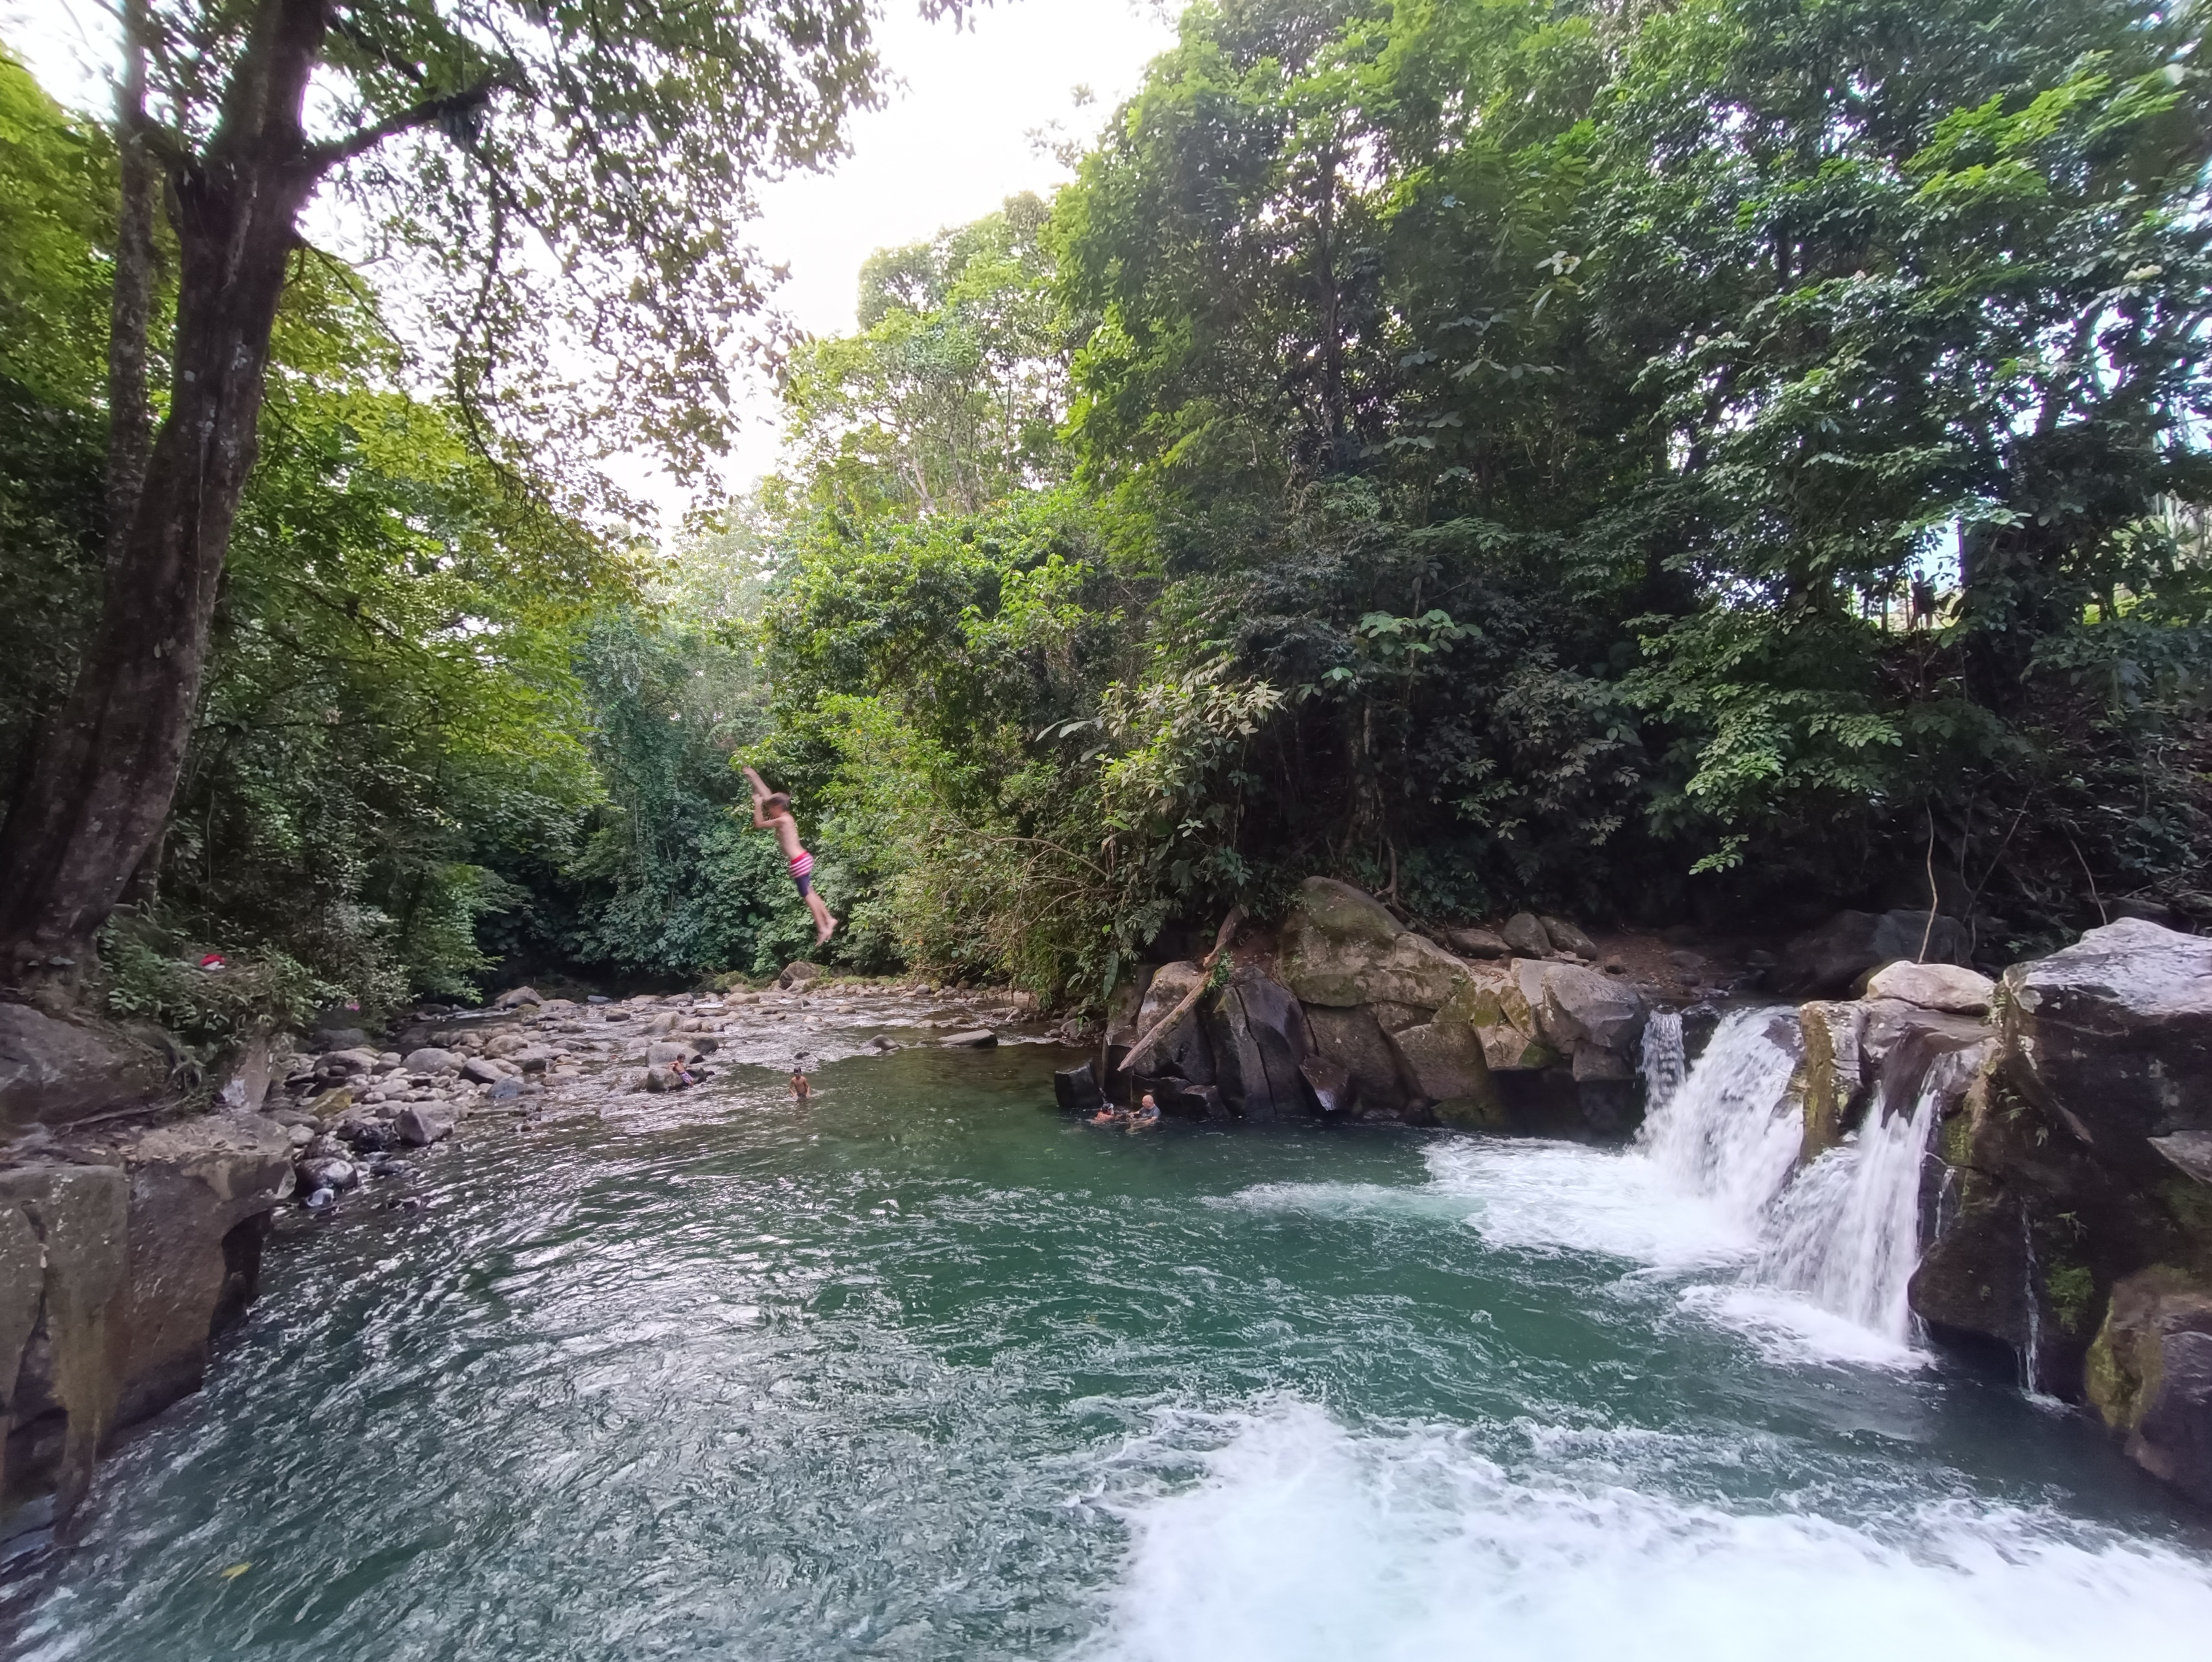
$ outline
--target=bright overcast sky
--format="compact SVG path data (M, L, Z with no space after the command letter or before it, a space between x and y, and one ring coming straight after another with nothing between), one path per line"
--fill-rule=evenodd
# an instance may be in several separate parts
M769 265L787 264L792 276L775 298L802 327L819 334L852 327L859 266L878 247L910 243L990 211L1006 196L1028 189L1047 193L1066 175L1056 161L1035 152L1028 134L1056 121L1085 139L1137 83L1146 62L1173 42L1173 24L1158 0L997 0L962 29L921 20L915 0L887 0L879 38L884 61L898 80L886 108L863 115L851 125L852 154L827 175L800 175L769 189L755 235ZM0 33L59 98L81 106L104 105L108 15L95 0L0 0ZM755 388L746 433L728 472L741 487L774 465L776 404L765 388ZM684 504L683 496L642 464L617 470L626 483L676 514ZM1098 101L1079 111L1071 94L1077 85L1089 86Z

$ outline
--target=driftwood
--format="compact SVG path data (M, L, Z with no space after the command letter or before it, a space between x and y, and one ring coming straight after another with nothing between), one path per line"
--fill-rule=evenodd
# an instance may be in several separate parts
M1234 907L1220 926L1213 948L1200 963L1201 977L1177 1004L1139 1038L1116 1071L1128 1074L1148 1051L1192 1010L1209 987L1212 972L1229 947L1244 917L1243 907Z

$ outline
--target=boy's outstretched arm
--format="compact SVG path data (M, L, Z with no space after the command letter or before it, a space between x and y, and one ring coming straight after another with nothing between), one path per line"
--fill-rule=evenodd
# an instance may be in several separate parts
M765 782L757 770L750 766L744 766L742 770L751 784L753 794L753 826L757 829L768 829L770 823L762 813L762 802L769 793Z

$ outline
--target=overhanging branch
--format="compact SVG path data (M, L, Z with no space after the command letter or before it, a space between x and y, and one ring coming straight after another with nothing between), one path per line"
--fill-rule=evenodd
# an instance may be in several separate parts
M399 134L433 125L449 129L475 115L498 89L510 88L513 83L503 75L489 76L461 91L419 102L338 140L313 148L310 157L319 170L337 165L374 149Z

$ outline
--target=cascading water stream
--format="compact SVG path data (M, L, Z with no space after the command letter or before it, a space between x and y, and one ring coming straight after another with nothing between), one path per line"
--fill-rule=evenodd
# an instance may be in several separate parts
M1641 1076L1644 1089L1645 1113L1649 1116L1662 1109L1680 1087L1687 1072L1682 1019L1678 1012L1656 1011L1649 1018L1641 1042Z
M1955 1055L1937 1057L1905 1102L1894 1101L1886 1090L1869 1111L1865 1124L1841 1146L1825 1154L1790 1183L1773 1207L1766 1242L1753 1274L1763 1284L1803 1294L1820 1306L1900 1345L1911 1338L1908 1287L1920 1252L1920 1189L1927 1141L1947 1097L1960 1086L1970 1061Z
M1803 1128L1790 1086L1802 1049L1791 1012L1767 1008L1729 1014L1678 1089L1656 1102L1639 1137L1639 1148L1677 1183L1721 1204L1740 1222L1757 1251L1746 1279L1752 1285L1795 1294L1895 1344L1907 1342L1911 1328L1906 1291L1919 1255L1921 1171L1929 1133L1969 1062L1958 1056L1936 1058L1903 1102L1882 1095L1859 1130L1801 1171L1797 1166Z
M1741 1227L1753 1232L1790 1175L1802 1138L1788 1099L1788 1087L1798 1059L1796 1028L1790 1012L1774 1009L1742 1009L1727 1014L1680 1086L1647 1119L1637 1141L1641 1150L1681 1187L1720 1202Z

